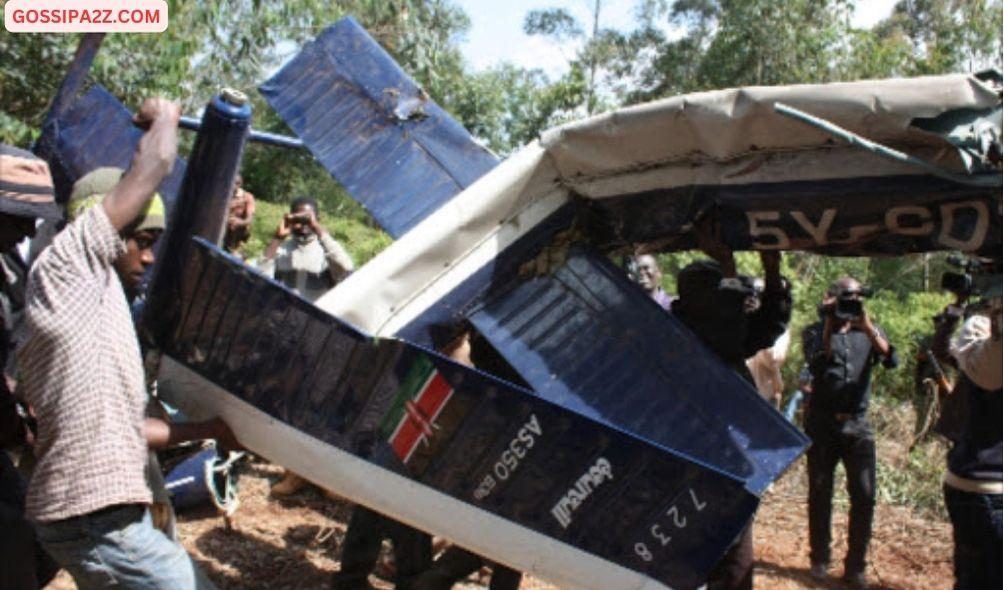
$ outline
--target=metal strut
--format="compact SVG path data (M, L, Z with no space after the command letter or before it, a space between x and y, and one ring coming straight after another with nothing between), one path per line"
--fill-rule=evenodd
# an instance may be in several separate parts
M958 174L944 169L921 159L870 140L828 121L804 112L781 102L777 102L773 105L776 112L820 129L830 134L845 140L852 145L863 149L888 159L920 168L936 176L961 184L980 187L1002 187L1002 174L970 175Z

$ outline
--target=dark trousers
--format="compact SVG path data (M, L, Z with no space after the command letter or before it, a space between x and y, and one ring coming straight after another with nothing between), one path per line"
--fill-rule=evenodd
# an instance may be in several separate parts
M44 587L58 572L59 568L36 540L34 528L24 517L20 510L0 502L0 588L7 590L33 590Z
M745 528L723 557L716 563L709 575L707 585L707 590L753 590L753 564L754 560L753 541L753 522L751 521Z
M844 564L846 573L864 572L872 527L875 499L876 460L874 435L870 425L864 416L841 422L832 416L810 416L806 419L806 432L813 442L808 452L810 555L812 563L830 564L831 520L834 473L838 461L843 463L847 478L847 486L851 505L849 518L848 549Z
M971 590L1002 587L1002 494L977 494L965 492L945 485L944 490L946 506L953 526L955 590Z
M32 590L46 586L58 572L59 568L37 541L34 527L24 516L23 495L25 484L4 450L0 447L0 590Z
M357 590L370 588L368 577L376 565L384 539L390 539L393 545L396 571L395 587L399 589L410 588L411 579L431 566L432 560L430 535L393 520L361 506L356 506L353 511L343 545L340 571L335 574L332 583L332 590Z
M490 590L518 590L522 577L521 573L505 566L489 562L480 556L459 547L453 546L446 550L434 563L432 568L417 578L411 590L450 590L454 584L464 579L485 565L491 565L492 571Z

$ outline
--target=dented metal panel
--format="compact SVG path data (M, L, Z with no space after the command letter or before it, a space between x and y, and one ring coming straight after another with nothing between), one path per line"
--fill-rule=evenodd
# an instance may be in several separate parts
M66 109L49 120L33 151L48 161L53 178L58 202L65 203L76 180L93 169L105 166L128 168L143 132L133 125L131 112L102 86L94 85ZM171 211L185 173L185 161L178 157L174 167L158 188L168 210Z
M388 233L397 238L497 164L498 160L427 96L352 18L344 18L327 29L259 89L261 93L324 167L364 206Z
M591 250L573 245L565 262L551 273L521 281L471 314L471 320L541 397L684 454L743 481L750 492L758 495L806 449L808 440L768 405L754 389L701 343L693 333L628 281L622 271Z
M420 484L390 504L373 506L389 515L451 538L484 535L466 523L414 510L419 496L438 493L526 528L528 543L540 535L677 588L698 585L756 508L758 497L745 478L635 434L599 403L592 418L527 391L403 341L369 337L321 311L292 292L201 240L191 246L179 290L183 312L174 323L166 354L255 408L311 437ZM522 563L519 554L489 543L485 556L556 579L564 576L539 564ZM338 490L343 463L331 462L322 473L303 473ZM728 469L749 472L741 448ZM712 443L737 448L727 439L715 439ZM680 395L679 391L661 391L667 399ZM270 448L253 448L257 452L270 457ZM651 389L640 388L636 396L653 394ZM367 505L372 497L352 497ZM800 438L785 439L797 448ZM242 441L241 423L233 425ZM714 409L704 419L714 420Z

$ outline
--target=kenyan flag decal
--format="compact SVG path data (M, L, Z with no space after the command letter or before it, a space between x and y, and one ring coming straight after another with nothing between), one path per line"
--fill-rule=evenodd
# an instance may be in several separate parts
M428 444L438 427L435 422L453 395L453 387L435 369L429 359L422 355L410 367L399 389L392 406L383 421L384 431L388 433L388 440L396 454L406 465L420 444Z

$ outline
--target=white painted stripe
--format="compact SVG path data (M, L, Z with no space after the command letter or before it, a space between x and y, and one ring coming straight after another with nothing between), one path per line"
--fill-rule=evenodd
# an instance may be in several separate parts
M507 223L496 228L468 252L451 263L447 269L407 301L402 302L400 309L387 317L376 335L380 336L391 337L456 288L473 274L491 262L503 251L532 230L546 218L568 202L567 192L562 191L553 191L513 218Z
M219 415L229 424L242 444L255 453L303 475L316 484L417 528L446 538L483 556L563 587L587 590L667 590L666 586L648 577L514 523L374 465L340 449L317 440L268 415L234 396L168 357L163 357L159 378L159 390L167 401L195 419Z
M557 183L557 176L539 145L532 143L522 149L437 210L373 259L315 302L318 307L374 335L391 335L396 327L405 324L453 288L442 283L457 284L539 223L540 201L549 201L549 212L568 200L567 191Z
M195 476L188 476L172 482L165 483L165 489L170 490L177 487L191 483L195 481Z

